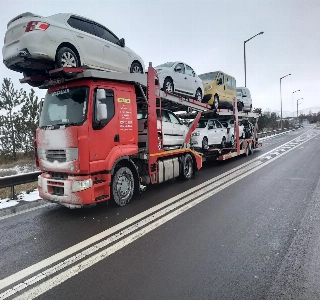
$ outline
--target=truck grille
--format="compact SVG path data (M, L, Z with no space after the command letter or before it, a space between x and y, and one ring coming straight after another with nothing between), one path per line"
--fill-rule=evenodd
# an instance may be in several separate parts
M55 161L62 162L66 162L66 150L62 149L63 150L46 150L46 157L47 161L51 162Z

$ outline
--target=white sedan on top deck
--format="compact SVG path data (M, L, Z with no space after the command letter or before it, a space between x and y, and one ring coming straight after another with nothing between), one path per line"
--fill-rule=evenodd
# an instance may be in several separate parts
M182 62L168 62L155 67L158 74L160 82L160 87L165 91L182 95L184 96L193 98L201 102L203 97L203 84L201 79L197 75L193 69L188 65Z
M125 40L119 38L107 28L96 22L83 17L72 14L65 13L61 13L46 17L39 16L28 12L17 16L8 23L2 50L4 64L10 69L19 72L23 72L26 77L33 75L40 75L51 69L63 67L79 67L84 65L96 69L132 73L144 73L144 61L133 51L125 46ZM27 82L31 85L38 86L43 83Z

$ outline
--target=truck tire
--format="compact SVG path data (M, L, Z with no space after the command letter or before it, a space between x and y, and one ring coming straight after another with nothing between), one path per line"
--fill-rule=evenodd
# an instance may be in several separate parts
M181 166L182 168L180 174L181 179L186 180L190 180L192 177L194 172L194 168L193 159L191 155L189 154L187 154L183 157Z
M123 206L127 204L131 199L133 195L134 191L134 178L132 172L129 168L125 167L120 167L115 172L113 177L111 189L113 201L119 206Z

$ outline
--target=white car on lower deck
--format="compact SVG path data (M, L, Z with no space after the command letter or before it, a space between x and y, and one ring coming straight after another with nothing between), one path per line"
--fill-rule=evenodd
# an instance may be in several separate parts
M188 132L189 128L181 122L181 120L172 112L166 109L162 109L162 121L163 141L164 147L168 147L173 148L181 146L184 142L186 136ZM147 133L147 123L148 125L147 118L147 110L140 110L137 117L138 121L138 144L139 148L146 148L148 140Z
M200 119L195 130L194 131L191 136L191 145L196 148L201 148L205 150L213 146L221 146L223 149L226 145L227 137L227 131L218 120L212 119Z

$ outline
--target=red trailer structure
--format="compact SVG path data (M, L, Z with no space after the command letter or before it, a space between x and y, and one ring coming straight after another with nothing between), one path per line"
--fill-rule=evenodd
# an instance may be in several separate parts
M188 181L195 172L201 168L204 157L213 156L217 159L224 160L247 152L250 144L253 150L259 146L256 138L236 141L236 148L222 149L213 149L207 153L199 153L190 147L189 140L202 114L226 115L235 119L237 125L238 115L237 109L233 112L227 110L211 111L209 105L194 100L163 92L160 88L157 73L150 64L147 74L132 74L102 71L79 68L67 68L52 70L46 77L40 76L24 78L20 82L47 81L40 87L48 90L40 112L40 123L36 133L35 145L36 163L42 172L38 180L39 195L43 199L73 208L94 204L111 199L120 206L127 204L135 193L141 193L147 184L157 184L178 177ZM162 108L177 111L194 112L194 121L181 147L173 150L164 150L161 113ZM147 109L148 113L147 124L148 145L142 149L138 147L138 126L137 109ZM58 119L62 122L51 122Z

